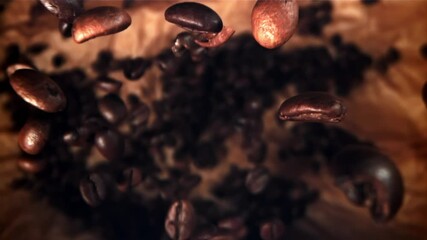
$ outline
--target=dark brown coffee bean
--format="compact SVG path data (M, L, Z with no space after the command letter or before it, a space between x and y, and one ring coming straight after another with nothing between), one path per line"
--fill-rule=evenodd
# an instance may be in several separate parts
M234 29L230 27L224 26L222 30L215 36L209 39L205 42L201 41L196 39L195 42L201 46L204 47L209 48L218 47L224 44L225 43L234 35L235 31Z
M30 174L35 174L39 173L45 169L47 164L46 165L46 161L43 159L38 159L22 157L17 160L18 167L23 171Z
M72 27L73 27L72 23L70 23L63 21L60 20L58 23L58 27L59 31L64 38L68 38L72 36Z
M40 54L48 48L48 46L47 44L42 42L38 42L31 45L26 49L26 52L29 54L36 55Z
M283 239L285 231L285 227L282 221L278 219L274 219L274 220L269 221L261 225L260 230L260 235L263 240L279 240Z
M145 103L141 102L140 102L131 112L129 115L129 120L128 120L131 125L136 127L139 126L147 125L150 114L150 109Z
M100 99L98 104L99 110L102 116L109 122L113 124L116 124L122 121L126 116L127 112L125 104L119 96L115 94L109 94Z
M53 14L57 16L60 20L70 23L72 23L77 16L80 15L83 10L83 8L81 4L81 1L77 0L40 0L40 1L45 7L48 10Z
M208 7L202 4L194 2L183 2L170 6L165 12L165 19L170 22L175 24L185 29L195 32L206 32L217 33L221 31L223 27L222 21L219 15L215 11Z
M95 145L101 154L107 159L112 161L116 160L120 160L124 153L124 140L122 136L118 133L112 130L106 130L100 132L95 135Z
M374 148L365 146L349 146L336 155L330 163L329 167L335 179L337 185L346 193L361 196L361 200L364 200L364 205L370 208L371 215L373 219L379 222L384 222L393 218L401 207L404 195L404 189L402 177L399 171L393 162L387 157ZM352 195L349 199L355 199ZM356 191L363 191L361 192L353 193ZM358 187L362 184L364 187Z
M19 145L22 150L29 154L35 155L41 152L45 146L49 137L50 131L50 125L48 121L39 119L29 119L20 131L19 135L18 140Z
M196 214L194 209L192 205L189 201L183 200L178 200L173 203L170 208L167 215L165 222L165 228L166 232L171 239L178 240L185 240L190 238L192 234L196 224Z
M72 131L65 132L63 136L63 140L65 143L73 145L77 143L79 139L79 134L77 130L70 130Z
M300 94L293 97L289 98L282 103L279 110L279 120L296 121L323 122L340 122L344 117L346 113L346 108L341 100L327 93L319 92L309 92Z
M130 190L142 182L142 174L141 170L135 167L131 167L126 169L122 172L122 176L119 177L118 185L118 189L123 192Z
M263 167L258 167L248 172L245 183L247 188L251 194L259 194L264 191L270 180L270 175L268 169L267 169Z
M420 52L421 56L425 59L427 59L427 43L424 43L420 48Z
M178 34L175 39L174 44L171 49L172 53L173 52L176 57L180 57L183 56L183 55L186 49L187 50L193 48L196 46L195 41L195 39L193 35L187 32L182 32Z
M102 77L98 77L95 82L95 87L108 93L115 93L117 94L120 90L122 86L122 82L112 78L105 76L100 76Z
M238 217L232 217L224 219L218 222L217 226L221 229L229 230L229 234L235 237L235 239L245 239L248 233L248 229L245 225L244 218L236 216Z
M151 62L145 59L138 57L138 58L126 60L123 64L123 72L125 76L128 80L136 80L142 77L146 71L151 65Z
M47 76L35 70L27 69L21 69L16 71L11 75L10 80L11 85L17 94L22 98L28 103L44 111L49 112L55 112L62 111L66 106L67 101L63 92L59 86L52 80Z
M123 10L114 7L104 6L91 9L83 13L78 17L75 20L73 24L72 33L74 40L78 43L82 43L94 38L98 37L117 33L124 30L130 26L131 22L131 17Z
M52 58L52 64L55 68L59 68L59 67L63 66L63 65L65 62L66 61L64 55L60 54L55 54Z
M253 8L251 17L252 31L254 37L261 46L271 49L276 48L282 45L290 39L294 33L296 29L298 21L298 5L296 0L258 0Z
M87 204L93 207L95 207L101 204L106 198L107 194L107 190L106 183L102 176L100 174L96 173L91 173L91 174L87 176L80 181L80 192L83 199Z

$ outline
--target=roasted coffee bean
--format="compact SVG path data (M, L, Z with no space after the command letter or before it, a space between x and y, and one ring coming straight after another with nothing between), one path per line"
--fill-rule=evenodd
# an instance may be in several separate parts
M20 131L19 135L18 140L19 145L22 150L29 154L35 155L41 152L45 146L48 140L50 132L50 124L47 120L37 119L29 119Z
M122 82L119 81L106 76L100 76L102 77L98 77L95 82L95 87L108 93L119 93L120 90L122 86Z
M83 199L87 204L93 207L99 206L106 198L107 196L107 189L106 182L103 178L101 174L95 173L91 173L80 181L80 192Z
M271 49L276 48L282 45L292 37L296 29L298 21L298 5L296 0L258 0L253 8L251 17L252 31L254 37L261 46Z
M423 101L427 109L427 82L425 82L422 88L421 94L422 98Z
M123 192L130 190L142 182L142 174L141 170L135 167L131 167L124 170L118 180L118 189Z
M125 104L119 96L115 94L109 94L100 99L98 104L99 110L102 116L109 122L113 124L116 124L122 121L126 116L127 112Z
M324 122L338 122L342 121L346 113L346 108L341 100L327 93L319 92L309 92L300 94L293 97L289 98L282 103L279 110L279 120L296 121Z
M48 10L53 14L57 16L60 20L70 23L72 23L77 16L83 11L83 8L80 1L78 0L40 0L40 1L45 7Z
M107 159L111 161L118 160L120 160L124 153L124 149L125 145L123 137L118 133L112 130L104 130L106 131L101 131L96 134L95 137L95 145L101 154Z
M65 62L66 61L64 56L61 54L55 54L52 59L52 64L55 68L59 68L59 67L63 66L63 65Z
M72 23L70 23L63 21L60 20L58 23L58 29L61 34L64 38L68 38L72 36L72 30L73 26Z
M151 65L151 62L148 60L139 57L134 59L129 59L123 63L123 72L125 76L128 80L136 80L142 77L146 71Z
M165 224L165 228L166 232L171 239L178 240L185 240L190 238L197 222L196 219L196 214L194 209L192 205L189 201L185 200L178 200L173 203L169 209L166 217Z
M77 130L70 130L72 131L65 132L63 135L63 140L65 143L73 145L77 143L79 139L79 134Z
M17 160L18 167L23 171L30 174L35 174L39 173L45 169L47 164L46 165L46 161L43 159L37 159L25 157L22 157Z
M72 33L74 39L76 43L82 43L94 38L98 37L117 33L122 31L129 27L131 23L131 17L123 10L113 7L107 6L91 9L83 13L78 17L75 20L73 24Z
M107 75L108 71L113 70L113 68L112 66L114 61L114 57L112 52L108 50L101 50L97 55L97 57L94 63L92 63L92 69L96 72L102 75Z
M47 44L42 42L38 42L31 45L26 49L26 52L29 54L36 55L40 54L48 48L48 46Z
M268 169L267 169L263 167L258 167L248 172L245 183L246 187L249 191L250 193L255 194L259 194L264 191L270 180L270 175Z
M35 66L34 68L33 65L29 63L18 63L10 65L9 65L6 70L6 72L8 76L9 77L18 70L23 69L31 69L35 70Z
M262 239L263 240L279 240L283 239L285 231L285 227L283 222L282 221L278 219L273 219L275 220L268 221L261 225L260 230L260 235Z
M393 162L387 157L374 148L365 146L348 146L336 155L329 165L330 170L335 179L337 185L342 188L345 193L350 193L354 195L354 191L365 191L360 193L355 193L359 196L366 196L361 199L365 201L365 205L370 208L371 215L375 221L382 222L386 222L394 217L402 205L404 193L404 189L402 177L399 171ZM357 188L361 184L366 185L362 188ZM350 186L356 186L351 189L347 188ZM354 199L351 195L349 199Z
M150 110L148 106L145 103L141 102L130 112L129 116L129 120L128 120L131 125L136 127L139 126L147 125L150 114Z
M245 239L248 233L248 229L245 225L245 221L242 217L236 216L237 217L232 217L220 220L217 225L220 229L224 229L229 231L229 235L231 235L236 239Z
M42 73L35 70L27 69L21 69L14 72L10 77L10 83L16 93L28 103L32 105L41 110L48 112L55 112L62 111L66 106L67 101L63 92L59 86L52 80L47 76Z
M165 18L166 20L183 28L194 32L211 33L217 33L221 31L223 27L222 21L219 15L215 11L208 7L202 4L194 2L183 2L170 6L165 12Z
M427 59L427 43L424 43L420 48L420 52L421 56L425 59Z
M215 36L209 39L205 42L201 41L196 39L195 42L201 46L204 47L209 48L218 47L222 45L228 41L233 35L235 32L235 30L234 29L230 27L224 26L222 30Z

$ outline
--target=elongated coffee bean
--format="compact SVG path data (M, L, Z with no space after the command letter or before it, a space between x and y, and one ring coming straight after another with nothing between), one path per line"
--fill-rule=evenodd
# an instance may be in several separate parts
M208 7L202 4L194 2L183 2L170 6L165 12L165 19L170 22L175 24L183 28L194 32L211 33L217 33L221 31L223 27L222 21L219 15L215 11Z
M346 108L341 100L327 93L317 92L308 92L289 98L282 103L279 110L279 119L283 120L294 121L319 122L340 122L344 117L346 113Z
M112 130L106 130L100 132L95 135L95 145L99 151L106 159L111 160L118 160L123 156L124 150L124 140L122 136L118 133Z
M344 149L336 155L329 165L330 170L334 177L337 185L345 192L351 201L359 205L363 205L370 208L371 215L373 219L379 222L384 222L393 218L401 207L404 195L404 189L402 177L399 171L395 165L389 158L373 148L365 146L351 146Z
M192 205L189 201L183 200L178 200L173 203L170 208L167 215L165 222L165 229L168 235L171 239L180 240L185 240L190 238L196 224L196 214L194 209Z
M87 176L80 181L80 192L84 201L89 205L93 207L100 205L107 195L107 189L105 180L104 180L100 174L96 173L91 173L91 174Z
M64 21L68 23L72 23L77 16L83 11L83 8L80 0L40 0L40 1L48 11L55 15L62 21Z
M113 124L115 124L121 122L125 117L127 113L127 111L126 107L124 103L118 95L114 94L109 94L105 96L99 101L99 102L98 106L101 114L107 121Z
M48 139L50 131L50 127L49 123L45 120L29 119L20 131L18 141L20 148L27 153L34 155L40 153L44 147Z
M30 174L35 174L39 173L45 169L46 167L46 161L43 159L36 159L24 157L20 158L19 158L17 162L19 168L23 171Z
M119 81L106 76L98 77L95 83L95 87L109 93L118 93L120 90L122 86L122 82Z
M35 107L47 112L55 112L62 111L66 106L67 101L65 96L63 92L59 86L51 79L47 76L35 70L29 69L19 69L12 74L10 78L10 83L12 87L19 96L24 100Z
M298 9L297 0L258 0L253 8L251 17L252 31L254 37L261 46L271 49L279 47L289 40L294 33L296 29L298 21Z
M262 167L258 167L248 172L247 176L246 177L246 188L253 194L258 194L262 192L266 187L270 179L270 177L269 173L267 169Z
M72 33L74 40L78 43L82 43L94 38L111 34L117 33L124 30L130 26L131 22L131 18L125 11L118 8L107 6L91 9L83 13L78 17L75 20L73 24Z

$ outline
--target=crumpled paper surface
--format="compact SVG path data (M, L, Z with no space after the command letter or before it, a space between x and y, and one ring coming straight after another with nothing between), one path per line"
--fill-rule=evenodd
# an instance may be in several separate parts
M427 124L427 110L420 96L422 85L427 79L427 61L420 56L419 47L427 41L427 0L384 0L370 7L366 7L356 0L334 0L333 22L325 27L323 38L304 37L296 35L284 46L284 50L309 44L321 45L336 33L342 34L344 42L354 42L365 52L376 58L385 53L389 47L394 46L402 53L402 59L392 66L384 76L370 69L365 75L365 84L354 90L346 100L349 114L341 125L361 138L373 141L381 150L395 161L403 175L406 192L403 207L394 220L384 225L374 224L366 209L357 208L348 203L342 193L333 187L332 180L325 171L322 178L306 175L302 175L313 186L322 190L321 200L309 207L306 219L297 221L294 228L289 231L289 239L425 239L427 235ZM150 1L138 0L133 8L128 10L132 18L132 24L127 30L115 35L95 39L80 45L74 43L72 39L63 40L57 31L56 19L47 12L35 21L30 21L29 12L33 1L16 0L8 5L0 21L0 59L4 58L4 49L10 42L17 42L23 47L35 42L49 42L49 48L35 59L35 64L40 70L50 72L54 70L50 63L51 57L57 52L65 53L68 62L61 70L77 66L89 66L95 59L98 52L103 49L110 49L116 57L135 56L151 57L170 45L173 37L182 30L164 21L163 12L173 1ZM43 202L34 201L25 191L11 191L8 187L11 179L20 175L13 160L19 155L16 134L10 132L10 116L4 109L0 109L0 239L57 239L100 239L96 230L83 230L80 222L66 218ZM204 1L204 3L218 12L226 25L236 29L236 35L250 30L250 14L254 1L244 0ZM159 78L160 73L153 69L137 82L126 81L121 94L136 93L148 101L161 98ZM273 111L265 115L266 136L280 138L286 130L277 128L272 122L275 115ZM203 177L208 183L217 181L228 164L211 172L202 172ZM108 5L121 6L121 1L104 1L88 0L85 6ZM226 164L242 154L238 148L231 151ZM110 75L124 81L122 73L116 72ZM271 165L275 164L275 154L268 154L272 158ZM4 102L6 97L0 95L0 101ZM278 101L283 100L286 96L278 96ZM203 189L198 189L198 194L203 194ZM301 5L310 3L301 1Z

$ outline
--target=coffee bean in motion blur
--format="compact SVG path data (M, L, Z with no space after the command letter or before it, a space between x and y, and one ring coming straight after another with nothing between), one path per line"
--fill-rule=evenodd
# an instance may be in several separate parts
M200 33L217 33L221 31L223 27L222 21L219 15L215 11L208 7L202 4L194 2L183 2L170 6L165 12L165 19L170 22L179 26L187 30Z
M134 59L129 59L123 62L123 72L125 76L128 80L136 80L142 77L146 71L151 65L151 61L139 57Z
M118 8L107 6L91 9L83 13L78 17L75 20L73 24L72 33L74 40L78 43L82 43L94 38L98 37L117 33L122 31L129 27L131 23L131 17L125 11Z
M30 174L35 174L39 173L45 169L46 167L46 162L44 159L34 158L24 157L22 157L17 160L18 167L23 171Z
M37 108L46 112L58 112L63 110L66 106L67 101L65 96L61 88L51 79L46 75L38 71L30 69L21 69L14 72L10 77L10 83L15 91L23 100Z
M92 173L80 180L80 192L83 199L87 204L93 207L95 207L101 204L105 199L107 195L107 188L106 183L102 176L100 174L96 173Z
M363 205L369 208L373 219L379 222L386 222L394 217L402 205L404 194L404 189L402 177L399 171L393 162L386 156L374 148L366 146L349 146L339 152L329 164L330 171L335 179L337 185L346 193L348 198L354 203Z
M95 145L101 154L107 159L112 161L113 160L121 160L119 159L123 156L124 150L124 140L122 136L118 133L112 130L104 130L106 131L101 131L95 135Z
M178 240L185 240L190 238L192 234L196 224L196 214L194 209L192 205L189 201L185 200L178 200L173 203L170 208L167 214L165 222L165 229L168 235L171 239Z
M246 177L246 188L253 194L258 194L262 192L266 187L270 179L270 177L269 173L267 169L263 167L258 167L248 172L247 176Z
M334 96L327 93L319 92L306 92L289 98L282 103L279 110L279 119L283 120L292 121L317 122L340 122L344 117L346 113L346 108L341 100Z
M119 81L115 79L106 76L102 76L97 78L95 83L95 87L106 92L111 93L118 93L120 90L122 86L122 82Z
M72 23L77 16L83 11L82 1L80 0L40 0L40 1L48 11L49 11L53 14L58 17L58 19L67 23Z
M68 38L72 36L72 23L70 23L60 20L58 23L58 29L60 33L64 38Z
M27 153L34 155L40 153L43 149L48 139L50 131L50 125L48 121L39 119L29 119L20 131L18 141L20 148Z
M99 106L99 110L102 116L109 122L113 124L116 124L120 122L126 117L127 111L125 104L119 96L115 94L109 94L100 99L98 104Z
M273 49L282 45L292 37L296 29L298 21L298 6L296 0L258 0L253 8L251 17L252 31L254 37L259 44L266 48Z
M263 240L279 240L283 239L285 231L285 226L283 222L279 219L274 219L263 223L260 227L260 235L262 239Z

